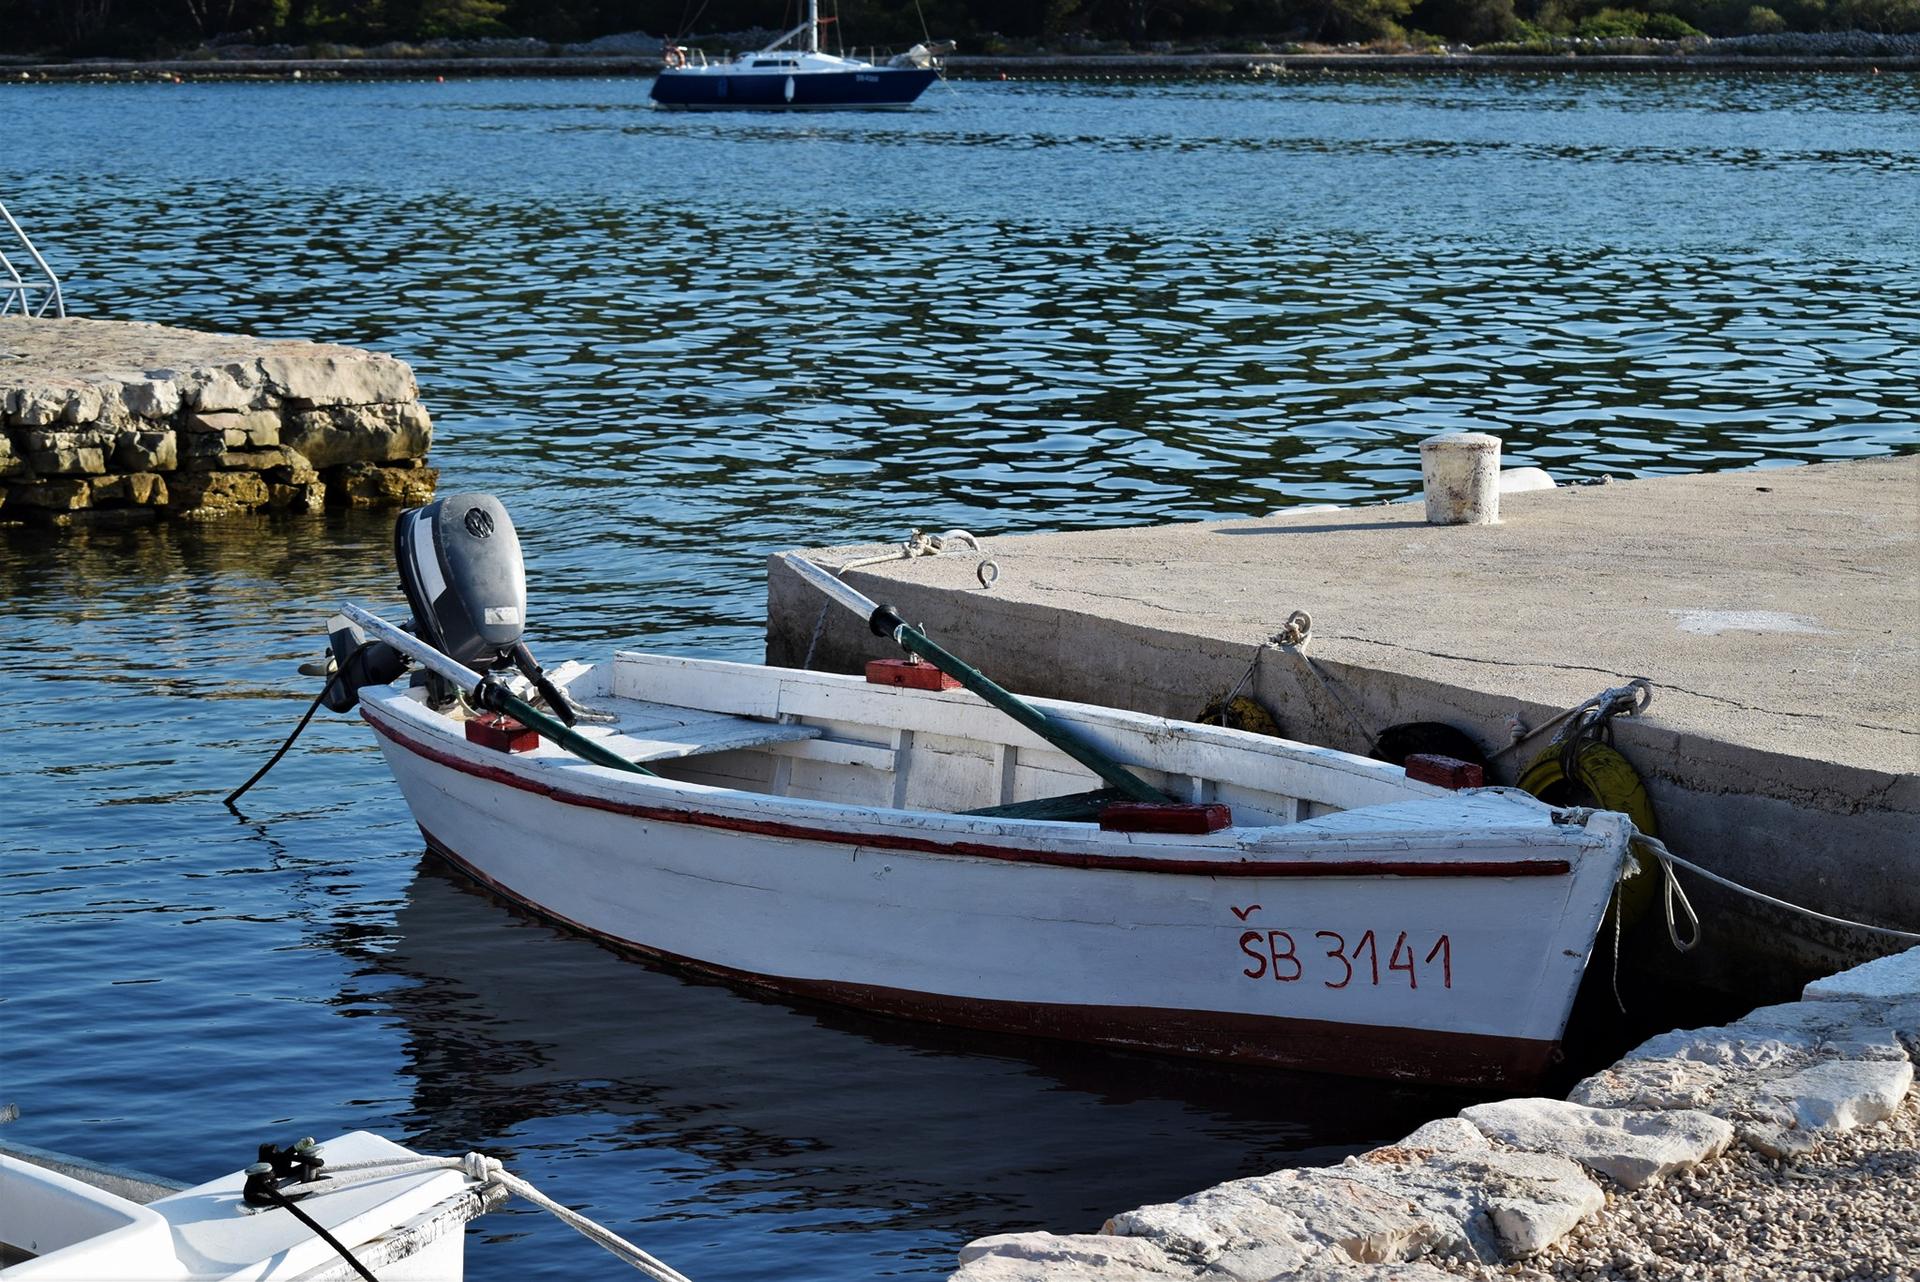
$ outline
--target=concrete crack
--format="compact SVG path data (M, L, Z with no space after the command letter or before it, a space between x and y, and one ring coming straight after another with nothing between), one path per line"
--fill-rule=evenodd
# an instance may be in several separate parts
M1627 674L1585 665L1563 664L1537 660L1503 660L1480 655L1470 656L1430 650L1359 636L1343 636L1337 639L1382 647L1445 660L1489 666L1543 669L1594 674L1615 683L1625 680ZM1738 710L1774 716L1823 721L1836 721L1829 713L1803 712L1746 703L1728 697L1695 690L1651 677L1656 691L1682 694ZM1920 730L1899 726L1867 722L1848 721L1840 723L1856 728L1920 737Z

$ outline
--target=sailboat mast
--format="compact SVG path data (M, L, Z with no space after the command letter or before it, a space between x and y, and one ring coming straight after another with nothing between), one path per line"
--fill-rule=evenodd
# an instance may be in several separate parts
M818 0L808 0L808 22L807 43L806 47L808 52L818 53L820 49L819 38L819 23Z

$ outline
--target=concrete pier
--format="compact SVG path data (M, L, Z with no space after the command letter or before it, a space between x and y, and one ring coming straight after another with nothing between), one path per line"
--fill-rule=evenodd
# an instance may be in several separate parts
M1920 920L1920 457L1628 481L1503 496L1501 525L1428 526L1418 503L1275 514L1265 519L999 538L978 530L1001 575L983 589L969 557L924 558L855 569L846 578L1015 690L1191 718L1242 680L1289 737L1365 753L1381 728L1410 721L1447 721L1494 753L1509 744L1513 718L1531 728L1633 675L1651 679L1655 698L1645 716L1615 721L1615 743L1647 781L1665 840L1676 853L1767 893L1847 918L1914 931ZM1889 951L1888 941L1773 909L1681 874L1704 920L1704 944L1684 957L1671 952L1656 908L1628 956L1651 960L1661 977L1759 998L1791 996L1805 981ZM769 583L768 661L851 671L887 646L835 611L815 638L821 598L774 562ZM1309 612L1316 677L1296 650L1261 645L1296 609ZM1548 744L1544 734L1493 760L1492 778L1506 783ZM836 565L886 548L827 549L817 559Z
M0 519L49 525L126 524L170 516L203 517L267 508L315 511L325 506L411 505L431 498L437 473L424 465L432 428L409 367L389 356L336 345L258 339L112 321L8 317L0 322Z

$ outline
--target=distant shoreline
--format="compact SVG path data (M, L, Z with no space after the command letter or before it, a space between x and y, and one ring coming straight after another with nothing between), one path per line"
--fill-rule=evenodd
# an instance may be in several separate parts
M946 59L948 74L956 80L1032 79L1143 79L1343 72L1446 73L1469 72L1779 72L1920 72L1920 56L1751 55L1674 52L1670 54L1274 53L957 55ZM0 83L172 81L316 81L526 77L624 77L656 74L662 64L656 55L578 56L268 59L91 60L47 63L0 62Z

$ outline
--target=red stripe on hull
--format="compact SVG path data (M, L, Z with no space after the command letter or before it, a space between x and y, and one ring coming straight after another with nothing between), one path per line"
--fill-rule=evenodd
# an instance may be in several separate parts
M380 736L418 756L468 776L494 782L565 804L657 822L697 826L789 839L868 848L994 859L1002 861L1115 871L1208 876L1272 878L1382 876L1459 878L1567 876L1573 868L1566 859L1457 860L1444 861L1307 859L1288 862L1245 859L1230 861L1071 853L996 846L963 840L939 841L896 834L846 832L790 823L614 801L547 785L498 767L477 765L423 743L365 710L367 722Z
M761 975L676 954L588 927L527 899L487 875L423 828L421 833L432 850L488 890L539 917L611 947L735 983L894 1017L981 1030L1298 1070L1469 1087L1526 1088L1541 1079L1557 1055L1558 1043L1530 1039L1248 1014L1139 1007L997 1001L917 992L881 986Z

